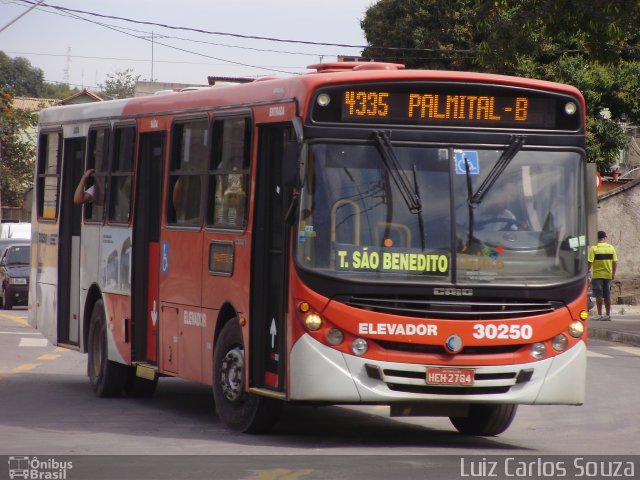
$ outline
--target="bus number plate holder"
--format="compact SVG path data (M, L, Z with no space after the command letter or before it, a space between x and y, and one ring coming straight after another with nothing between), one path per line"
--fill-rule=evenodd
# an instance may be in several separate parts
M470 386L474 385L475 369L441 368L427 368L426 375L426 383L430 385L457 386Z

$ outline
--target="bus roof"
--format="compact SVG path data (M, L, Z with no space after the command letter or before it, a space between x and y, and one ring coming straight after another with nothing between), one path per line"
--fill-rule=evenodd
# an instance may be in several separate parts
M77 121L90 121L94 119L118 119L155 114L172 113L178 110L209 110L214 108L234 106L242 107L258 103L276 102L297 99L302 110L299 114L304 116L309 93L324 85L357 82L398 81L438 81L483 83L539 89L576 96L584 103L582 96L576 88L569 85L540 80L485 73L431 70L416 70L404 69L404 65L374 62L335 62L308 66L311 71L303 75L258 79L254 82L239 84L229 84L195 90L77 105L53 107L43 110L40 116L40 127L55 124Z

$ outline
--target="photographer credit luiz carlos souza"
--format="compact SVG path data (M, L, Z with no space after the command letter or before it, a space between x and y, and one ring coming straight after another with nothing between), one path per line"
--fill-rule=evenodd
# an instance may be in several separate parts
M636 478L636 463L640 461L640 457L587 456L582 457L551 456L547 457L516 456L512 457L460 457L460 478L467 478L574 478Z

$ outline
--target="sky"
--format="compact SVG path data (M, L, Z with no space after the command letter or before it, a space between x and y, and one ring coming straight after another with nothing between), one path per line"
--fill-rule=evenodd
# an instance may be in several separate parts
M337 55L358 56L366 42L359 23L367 9L377 0L117 0L100 1L72 0L45 0L40 6L28 11L38 0L0 0L0 50L12 58L21 57L28 59L33 66L43 70L45 81L68 83L70 87L98 89L108 78L128 69L141 80L206 85L208 76L237 77L261 77L305 72L308 65L335 60ZM288 42L249 38L244 36L296 41ZM122 17L133 22L103 16ZM301 43L314 42L321 45Z

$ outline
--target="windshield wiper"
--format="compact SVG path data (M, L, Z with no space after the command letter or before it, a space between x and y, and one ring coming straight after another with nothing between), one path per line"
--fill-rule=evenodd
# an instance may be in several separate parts
M508 165L522 147L526 139L524 135L513 136L509 144L500 157L483 182L470 200L470 205L478 205L486 194ZM467 169L467 178L469 174Z
M399 161L392 147L388 133L383 131L374 131L374 136L386 167L390 175L400 192L408 208L411 213L419 213L422 207L420 198L415 189L411 187L411 183L402 169Z

